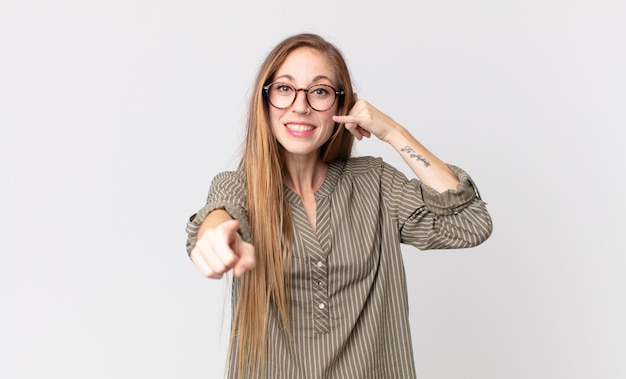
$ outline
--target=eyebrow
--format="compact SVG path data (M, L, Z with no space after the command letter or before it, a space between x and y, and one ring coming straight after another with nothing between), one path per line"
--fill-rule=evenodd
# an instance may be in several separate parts
M333 83L333 81L328 77L324 75L319 75L315 77L314 77L312 81L312 82L316 82L322 79L326 79L327 80L331 83ZM295 78L292 76L288 74L284 74L286 75L282 75L275 78L273 79L275 80L279 79L284 78L288 79L292 81L295 81Z

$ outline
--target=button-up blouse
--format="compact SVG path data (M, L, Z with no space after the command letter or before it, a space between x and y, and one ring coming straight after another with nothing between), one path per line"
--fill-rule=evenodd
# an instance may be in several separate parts
M294 244L290 280L290 313L291 341L282 331L278 315L271 309L268 334L268 379L320 378L397 379L416 377L408 317L408 296L400 243L409 244L423 250L473 247L485 241L492 231L492 221L481 198L467 173L454 166L449 166L461 181L456 189L439 193L416 179L408 180L405 175L379 158L360 157L330 164L324 183L315 193L317 230L311 229L299 195L284 186L284 194L291 208L294 231ZM243 171L222 172L213 179L206 205L187 223L187 252L193 248L199 226L210 211L221 208L240 221L240 232L244 240L251 241L246 208L246 189ZM233 281L233 305L238 293L238 278ZM230 375L236 377L235 366L230 364Z

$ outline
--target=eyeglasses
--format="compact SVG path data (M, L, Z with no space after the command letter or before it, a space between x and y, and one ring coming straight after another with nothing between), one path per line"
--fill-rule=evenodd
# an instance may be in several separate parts
M276 108L283 109L290 107L295 102L298 92L301 91L305 92L307 102L311 109L321 112L332 108L338 96L343 95L344 91L339 91L329 85L321 84L314 85L308 88L303 88L297 89L287 83L281 82L275 82L262 87L267 96L269 103Z

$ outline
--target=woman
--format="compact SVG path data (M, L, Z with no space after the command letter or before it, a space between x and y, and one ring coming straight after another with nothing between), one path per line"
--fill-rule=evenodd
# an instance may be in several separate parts
M203 276L220 279L224 273L233 270L233 316L228 370L230 378L415 378L415 374L408 319L407 290L399 243L407 243L422 249L464 248L478 245L490 236L492 225L487 210L465 171L445 164L421 145L406 129L353 93L350 76L340 51L317 35L302 34L289 37L274 48L260 68L251 98L244 155L238 171L219 173L213 180L206 204L188 223L187 251ZM419 180L410 180L377 157L351 157L352 141L373 136L391 145L401 155Z

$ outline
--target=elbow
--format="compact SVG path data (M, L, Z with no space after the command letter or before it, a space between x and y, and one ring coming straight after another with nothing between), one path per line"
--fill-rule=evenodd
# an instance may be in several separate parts
M491 235L493 231L493 224L488 212L483 207L483 211L470 210L468 209L455 215L445 219L445 222L441 222L437 234L450 242L448 248L469 248L478 246L485 242Z
M490 220L487 226L483 228L482 227L476 235L475 234L474 244L469 247L474 247L480 245L486 241L491 235L493 230L493 226Z
M493 231L493 223L491 218L489 214L486 211L479 216L481 217L475 217L470 224L472 226L467 229L470 238L467 239L468 245L467 247L474 247L480 245L486 241L491 235Z

